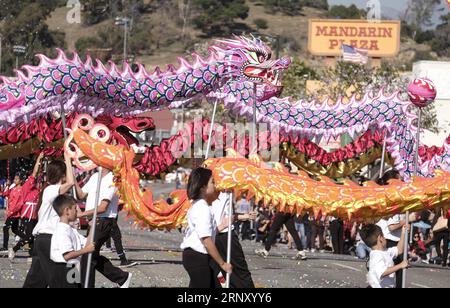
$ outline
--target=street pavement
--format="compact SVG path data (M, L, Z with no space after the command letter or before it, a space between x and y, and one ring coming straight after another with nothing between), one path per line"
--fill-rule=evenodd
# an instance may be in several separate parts
M289 250L285 245L279 244L273 248L269 257L265 259L255 255L254 249L261 248L261 244L249 241L243 241L242 245L255 283L258 288L366 288L366 263L351 256L337 256L326 253L308 253L308 261L298 261L290 259L295 255L295 250ZM123 237L123 241L127 256L130 260L138 262L138 265L127 270L133 273L132 287L187 287L189 283L189 278L181 263L181 251L179 247L182 240L182 234L176 230L171 232L153 231L134 229L131 220L125 220L125 215L121 215L120 221ZM407 286L411 288L450 288L450 270L431 265L421 265L407 270ZM21 287L30 265L27 252L21 250L14 261L10 262L6 256L0 257L0 288L10 287L14 288ZM117 286L97 273L96 286L100 288L109 288ZM156 196L162 193L166 194L172 190L174 185L169 186L155 185L154 191ZM104 253L114 264L119 265L119 259L115 253ZM0 220L4 222L4 210L0 210Z

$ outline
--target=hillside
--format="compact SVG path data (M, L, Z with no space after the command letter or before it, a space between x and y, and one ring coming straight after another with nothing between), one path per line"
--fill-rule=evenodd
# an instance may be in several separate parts
M282 46L282 53L297 57L305 61L309 66L320 66L324 63L321 58L312 56L307 52L308 30L308 20L312 18L320 18L325 16L326 11L307 7L303 9L302 16L288 16L268 13L258 1L246 1L250 9L248 18L242 22L244 28L256 29L254 21L259 18L267 21L268 29L259 31L264 35L281 36ZM176 22L172 12L166 10L146 14L140 19L149 23L151 28L148 32L148 39L153 41L158 40L168 41L167 45L163 43L157 48L153 47L149 50L136 56L136 61L144 63L148 67L159 65L164 66L170 63L175 63L178 56L189 54L197 46L206 46L211 39L204 38L201 32L188 25L186 32L189 39L184 44L180 39L181 28ZM82 37L95 37L101 30L114 24L111 20L104 21L96 25L87 27L81 24L69 24L65 21L68 8L62 7L54 11L47 21L50 29L62 31L66 34L66 42L69 50L74 50L76 41ZM422 44L417 44L409 39L402 43L400 55L396 58L387 60L392 63L407 70L410 68L411 61L416 60L438 59L434 53L430 53L430 46ZM114 53L120 55L123 50L113 50ZM122 28L117 27L117 31L122 31ZM449 60L442 58L438 60Z

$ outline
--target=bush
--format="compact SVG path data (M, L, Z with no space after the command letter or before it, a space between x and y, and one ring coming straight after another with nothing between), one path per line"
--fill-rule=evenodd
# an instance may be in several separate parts
M302 9L303 4L304 0L264 0L264 4L265 8L271 12L269 13L278 12L279 12L286 15L292 16L299 15Z
M260 18L258 18L254 20L254 23L258 30L262 29L265 30L263 29L268 29L268 23L266 19Z
M443 23L437 27L435 34L435 38L431 41L431 46L433 51L434 51L440 56L450 57L450 24L448 23Z
M235 19L245 19L248 17L249 7L246 5L245 0L194 0L192 10L195 14L193 20L194 25L208 35L218 34L224 32L228 32L235 23Z
M341 5L332 6L329 11L328 14L329 17L341 19L360 19L366 17L366 12L363 10L358 9L354 4L353 4L348 7Z
M311 7L315 8L328 10L329 8L328 1L326 0L303 0L304 6Z
M421 44L427 42L429 42L433 40L435 36L434 31L428 30L429 31L419 32L416 35L416 39L415 39L417 43Z

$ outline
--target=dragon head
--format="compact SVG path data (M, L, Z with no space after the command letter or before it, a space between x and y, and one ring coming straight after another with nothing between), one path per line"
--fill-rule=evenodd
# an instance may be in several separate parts
M104 124L110 129L112 138L116 140L119 144L123 145L128 148L133 144L139 144L139 141L134 137L132 133L140 133L149 130L155 130L155 125L153 119L149 117L129 117L107 116L99 116L97 119L97 123Z
M235 36L235 39L225 39L216 41L219 44L212 47L215 52L219 54L219 58L223 59L225 68L225 75L233 80L237 80L241 82L247 81L257 85L258 99L265 100L271 97L280 95L282 90L282 71L288 68L292 61L288 56L280 59L272 59L272 49L260 39L253 37L251 38Z

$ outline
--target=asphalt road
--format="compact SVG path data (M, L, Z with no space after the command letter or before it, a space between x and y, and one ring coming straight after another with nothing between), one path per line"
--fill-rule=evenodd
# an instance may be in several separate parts
M264 288L367 288L365 263L350 256L336 256L329 254L308 254L309 260L300 262L290 259L295 255L295 251L287 249L285 245L280 244L273 248L269 257L264 259L254 254L254 250L262 245L247 240L242 243L249 267L257 287ZM123 241L128 258L140 264L127 270L133 273L132 287L186 287L190 280L181 263L181 251L179 247L183 236L177 231L169 232L138 230L132 228L132 221L127 221L121 216L120 223L123 235ZM421 266L408 269L407 276L407 286L411 288L435 288L439 287L450 288L450 270L441 268L437 266ZM20 251L12 263L4 256L0 258L0 288L11 287L21 287L23 283L30 264L26 252ZM116 286L98 274L95 286L108 288ZM170 191L173 187L162 186L155 188L156 195ZM118 266L119 261L115 253L104 253ZM0 210L0 220L4 221L4 210Z

